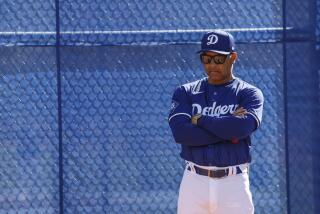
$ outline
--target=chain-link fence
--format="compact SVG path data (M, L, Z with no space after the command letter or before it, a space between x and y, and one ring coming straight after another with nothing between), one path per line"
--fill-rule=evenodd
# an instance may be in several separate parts
M184 164L179 157L179 146L175 144L167 123L167 116L173 91L179 85L204 76L201 65L196 54L202 34L210 29L219 28L227 29L236 37L239 58L235 67L235 74L262 89L265 97L265 106L262 127L254 134L252 151L253 159L250 177L256 213L319 213L319 162L320 149L318 145L320 69L319 56L319 33L320 1L275 0L267 2L247 1L181 1L171 2L163 0L157 1L77 1L45 2L41 1L1 0L0 5L0 154L0 213L175 213L179 183L182 175Z

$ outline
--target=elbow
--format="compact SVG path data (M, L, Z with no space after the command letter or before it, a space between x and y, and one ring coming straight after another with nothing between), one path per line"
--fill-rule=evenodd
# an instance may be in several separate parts
M181 127L176 124L174 125L170 124L170 126L174 140L175 140L175 142L180 144L186 140L185 137L185 135L181 129Z
M239 124L236 127L238 128L234 130L234 134L233 138L240 139L246 138L247 137L252 134L256 127L255 120L253 118L249 117L250 118L246 117L248 118L239 120Z
M182 139L184 138L180 135L174 134L173 136L176 143L181 144L183 143L185 139Z
M242 139L247 137L252 133L251 130L246 129L242 129L244 130L240 130L237 134L236 132L236 137L234 138L238 139Z
M231 140L236 138L237 139L242 139L248 137L250 135L251 135L255 128L254 126L241 126L243 127L238 128L240 129L234 130L233 135L231 139Z

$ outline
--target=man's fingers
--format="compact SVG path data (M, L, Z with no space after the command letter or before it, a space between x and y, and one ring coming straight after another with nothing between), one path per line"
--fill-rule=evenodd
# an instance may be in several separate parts
M237 109L236 110L234 113L240 113L245 111L247 110L241 107Z
M247 111L244 109L242 110L236 111L236 113L245 113Z
M233 116L242 116L246 115L246 111L245 113L234 114Z
M235 116L242 116L246 114L247 113L246 109L242 108L244 107L240 107L237 109L236 110L233 114Z
M248 112L241 112L240 113L232 114L237 116L238 115L243 115L247 113Z

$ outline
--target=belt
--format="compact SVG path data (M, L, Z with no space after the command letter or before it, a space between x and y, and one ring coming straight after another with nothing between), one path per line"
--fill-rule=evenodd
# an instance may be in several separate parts
M229 175L229 171L234 167L227 168L225 169L215 170L209 170L201 168L195 165L194 166L195 172L200 175L207 176L213 178L221 178L226 177ZM241 174L242 172L242 171L239 166L237 166L235 167L236 171L231 174ZM186 168L190 171L192 171L190 166L189 166Z

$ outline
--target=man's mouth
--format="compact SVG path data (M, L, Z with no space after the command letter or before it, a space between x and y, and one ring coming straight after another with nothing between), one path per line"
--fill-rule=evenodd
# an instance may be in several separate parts
M220 73L220 72L216 70L209 71L210 74L216 74Z

